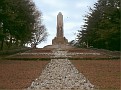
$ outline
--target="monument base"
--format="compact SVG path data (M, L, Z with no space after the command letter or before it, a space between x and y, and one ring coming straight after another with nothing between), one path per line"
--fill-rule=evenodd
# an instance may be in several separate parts
M68 44L68 40L64 37L55 37L52 41L53 46L54 45L59 44Z
M68 44L55 44L53 45L48 45L43 48L45 48L58 49L69 49L74 48L74 47Z

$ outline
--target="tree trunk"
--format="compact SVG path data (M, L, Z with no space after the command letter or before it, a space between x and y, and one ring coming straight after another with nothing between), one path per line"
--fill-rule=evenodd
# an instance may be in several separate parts
M19 46L18 39L17 38L15 43L17 48Z
M1 50L3 50L4 38L1 43L0 51Z
M9 48L9 50L12 45L12 36L10 36L10 40L8 48Z

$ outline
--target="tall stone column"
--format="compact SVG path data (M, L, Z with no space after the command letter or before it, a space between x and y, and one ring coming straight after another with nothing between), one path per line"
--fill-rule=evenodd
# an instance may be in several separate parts
M61 12L59 12L57 16L57 28L56 26L57 30L56 37L54 37L54 39L52 41L52 45L46 47L51 48L62 48L60 49L72 48L68 43L68 41L65 37L64 35L63 24L64 26L63 21L63 16Z
M61 12L59 12L57 16L57 37L63 37L63 16Z
M63 26L63 16L61 12L59 12L57 16L57 31L56 36L52 41L53 46L54 45L58 45L56 46L60 45L64 45L68 44L68 40L64 37Z

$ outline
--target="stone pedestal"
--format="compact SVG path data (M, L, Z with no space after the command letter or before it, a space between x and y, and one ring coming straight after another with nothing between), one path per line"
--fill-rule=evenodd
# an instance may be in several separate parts
M64 37L55 37L52 41L52 42L53 45L60 44L58 45L63 44L68 44L68 40Z

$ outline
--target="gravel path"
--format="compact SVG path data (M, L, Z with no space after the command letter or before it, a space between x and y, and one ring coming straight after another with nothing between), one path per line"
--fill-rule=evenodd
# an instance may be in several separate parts
M91 84L88 79L87 80L83 74L78 72L78 71L70 61L71 60L65 59L51 59L50 63L48 63L46 67L42 72L39 78L36 79L36 80L32 82L32 83L30 87L29 86L27 90L94 90L94 85Z

